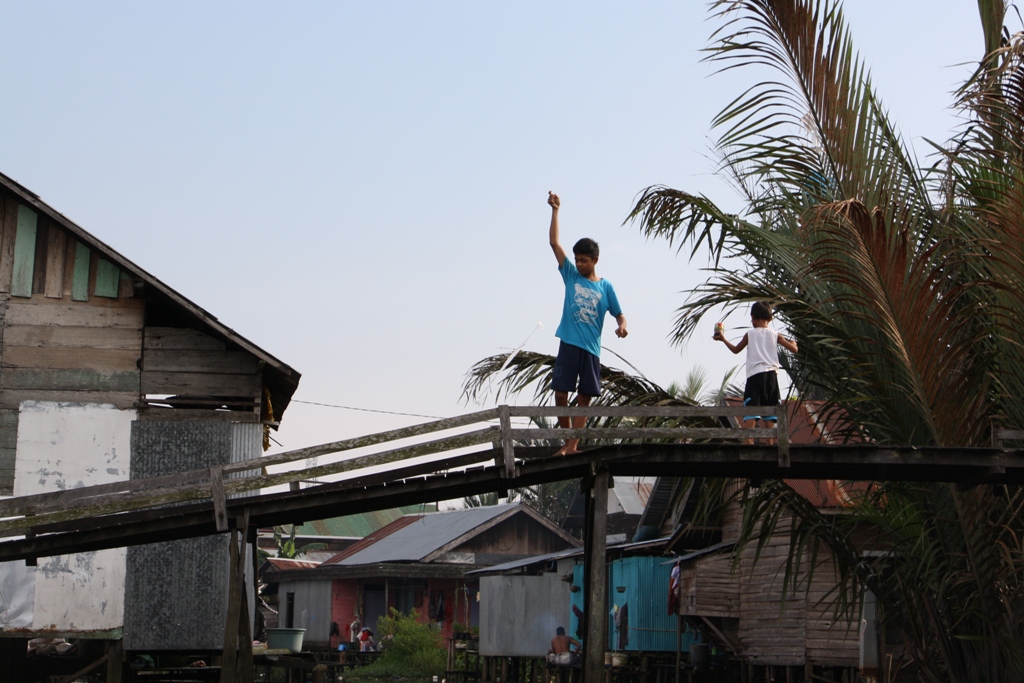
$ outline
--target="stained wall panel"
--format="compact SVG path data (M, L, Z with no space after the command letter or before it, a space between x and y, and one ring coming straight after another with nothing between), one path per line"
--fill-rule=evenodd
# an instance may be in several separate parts
M119 410L111 406L33 401L26 401L21 404L16 426L16 456L13 494L19 496L126 480L130 469L129 433L136 412ZM30 620L29 632L40 634L51 632L116 633L123 621L123 591L126 556L125 548L42 558L32 572L21 562L0 563L0 585L13 580L32 584L34 596L30 604L31 615L22 610L20 621ZM0 614L9 607L0 594Z

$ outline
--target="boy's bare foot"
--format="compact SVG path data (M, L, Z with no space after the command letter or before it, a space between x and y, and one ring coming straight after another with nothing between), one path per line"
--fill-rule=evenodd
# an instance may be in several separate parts
M563 457L569 455L582 453L583 452L574 447L570 447L568 445L564 446L555 453L556 456L561 456Z

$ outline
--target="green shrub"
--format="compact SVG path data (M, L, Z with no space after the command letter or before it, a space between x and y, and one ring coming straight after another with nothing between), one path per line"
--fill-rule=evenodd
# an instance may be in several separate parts
M418 612L405 615L392 608L389 616L379 618L375 632L381 647L381 655L375 663L352 670L346 677L351 679L372 678L407 678L431 680L434 675L443 676L447 662L447 653L440 632L428 625L417 621Z

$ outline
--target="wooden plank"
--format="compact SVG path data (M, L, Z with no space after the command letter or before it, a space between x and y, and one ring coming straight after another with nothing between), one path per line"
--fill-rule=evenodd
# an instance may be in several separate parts
M143 371L159 372L191 372L241 374L255 374L258 367L259 359L245 351L215 351L186 349L180 350L160 350L152 349L145 352Z
M45 217L37 222L37 231L35 243L35 258L32 291L33 295L37 294L41 295L45 295L45 286L46 268L48 255L49 235L51 230L58 230Z
M215 466L210 468L210 484L211 498L213 502L215 521L217 531L222 532L228 530L228 523L226 507L226 499L223 478L223 470L222 466Z
M504 471L506 478L514 478L515 474L515 462L514 445L511 433L511 426L509 408L506 404L499 406L499 418L500 424L501 442L504 458Z
M75 258L78 243L76 239L69 234L66 234L65 255L62 297L71 298L72 294L74 274Z
M144 345L145 351L154 350L213 350L224 351L226 347L225 343L215 338L193 329L187 328L173 328L148 326L145 328Z
M96 486L4 500L0 501L0 509L5 510L9 517L11 510L24 510L27 503L37 509L54 509L58 511L17 519L0 520L0 534L21 533L50 524L180 502L209 499L211 489L208 481L179 485L169 488L148 488L153 480L132 480ZM229 498L234 494L342 472L367 468L482 443L490 438L491 430L481 430L439 441L408 447L348 461L277 474L249 476L225 481L225 493ZM491 455L489 451L461 456L462 461L490 459ZM123 490L129 492L118 495L90 497L97 490ZM359 481L344 482L355 488L364 487ZM194 473L170 476L183 477ZM156 477L161 481L167 477Z
M144 308L144 301L140 299L124 301L97 302L89 305L68 303L61 300L39 299L30 303L17 301L9 301L6 318L6 325L51 325L81 327L115 327L141 330L143 326Z
M580 438L587 439L722 439L774 438L776 433L774 429L756 428L752 429L668 427L664 428L617 428L591 427L579 429L511 429L511 435L514 440Z
M62 402L98 404L109 404L121 409L130 409L135 407L139 399L138 390L125 392L103 391L86 391L19 389L0 389L0 410L18 410L23 401Z
M47 257L45 269L45 284L44 293L46 297L60 299L64 294L64 280L66 265L66 255L67 233L55 226L51 226L48 234Z
M94 289L94 295L98 297L111 298L117 299L118 295L120 278L120 270L113 264L109 261L103 258L97 258L96 275Z
M232 410L228 411L222 410L175 408L147 404L139 408L137 420L142 421L222 421L242 423L257 423L261 421L259 415L247 410Z
M141 394L164 394L229 397L238 396L254 396L262 389L262 377L257 375L174 372L155 372L143 371L141 381Z
M89 280L91 257L91 252L88 246L80 242L76 242L73 271L72 290L71 298L75 301L89 301Z
M35 212L23 205L18 205L17 224L14 249L14 264L10 291L12 296L30 298L32 294L33 279L35 266L35 253L38 216Z
M118 298L130 298L134 297L134 282L132 277L128 272L121 271L120 276L118 294Z
M704 406L599 406L577 407L539 406L510 406L510 416L515 417L556 417L560 416L611 417L691 417L744 416L750 408L742 406L735 407L725 406L708 407Z
M105 371L121 371L138 372L138 366L141 350L132 349L68 348L51 348L4 345L1 367L8 368L90 369Z
M64 349L84 348L95 349L120 349L133 351L137 356L141 355L143 334L141 329L113 327L93 327L46 325L8 325L4 331L3 344L13 346Z
M16 237L18 208L18 204L13 198L5 197L0 208L0 228L3 232L0 236L0 292L9 293L13 274L14 260L14 253Z
M136 371L107 371L88 369L50 369L28 368L5 368L0 381L4 390L78 391L101 392L138 392L140 372Z

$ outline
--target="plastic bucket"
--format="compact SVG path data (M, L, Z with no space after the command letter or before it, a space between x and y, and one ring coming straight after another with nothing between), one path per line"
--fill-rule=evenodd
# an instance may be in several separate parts
M691 643L689 652L690 656L690 662L693 666L697 667L705 665L707 663L709 655L709 645L704 643Z
M627 653L623 652L613 652L611 658L611 662L613 667L624 667L628 665L629 658Z
M306 629L300 628L266 628L267 636L267 645L268 649L285 649L295 652L301 651L303 642L304 634Z

